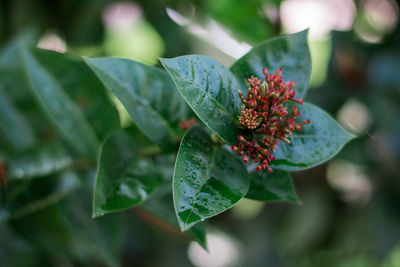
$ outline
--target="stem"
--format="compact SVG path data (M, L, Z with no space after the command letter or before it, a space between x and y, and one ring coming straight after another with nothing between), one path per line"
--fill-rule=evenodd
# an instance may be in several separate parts
M143 156L150 156L162 154L162 150L157 146L149 146L147 147L142 148L139 150L139 154Z

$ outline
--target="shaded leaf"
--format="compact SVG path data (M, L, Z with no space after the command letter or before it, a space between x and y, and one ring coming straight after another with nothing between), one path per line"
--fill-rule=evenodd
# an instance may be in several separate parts
M230 208L243 198L247 192L249 187L249 179L247 172L240 159L222 147L216 147L213 143L207 132L202 128L195 126L188 130L182 140L176 161L173 182L174 205L180 226L182 230L186 230L198 222L218 214Z
M41 145L24 152L16 155L7 160L8 169L7 172L7 180L12 181L40 177L59 171L67 167L72 165L73 161L71 157L61 144L52 144L48 145Z
M292 142L289 144L281 142L278 146L275 155L276 159L270 163L273 168L289 171L295 171L310 168L320 164L328 160L338 153L347 142L354 138L354 136L342 129L332 117L320 108L308 103L298 106L301 116L296 120L301 121L309 119L312 123L304 126L302 131L295 131L289 139Z
M284 69L282 75L284 81L290 80L296 82L296 86L294 89L296 92L296 98L304 98L306 93L311 72L311 60L307 42L307 30L296 33L280 36L267 41L255 47L233 64L230 69L238 78L241 84L242 91L247 92L245 81L253 75L263 80L265 75L261 72L263 68L267 68L269 73L274 73L280 68Z
M39 140L47 138L51 135L52 131L51 127L49 125L48 121L38 105L35 101L31 93L29 83L22 68L13 69L0 65L0 82L3 89L1 94L13 105L15 109L26 122L30 132ZM21 61L18 57L15 61Z
M225 67L220 63L208 57L195 55L191 55L168 59L159 59L171 76L183 97L200 119L212 130L219 136L227 142L232 144L236 142L236 136L238 131L237 122L237 116L239 115L241 102L238 93L239 85L233 74Z
M63 173L53 176L46 177L45 179L38 179L31 182L25 192L29 191L29 194L21 194L11 202L2 210L0 208L0 215L3 211L3 216L0 216L0 220L17 219L45 208L48 206L56 203L78 187L80 183L78 176L74 172L68 171L63 172ZM9 185L11 191L15 185Z
M3 90L3 88L0 81L0 132L5 138L8 144L14 149L19 150L27 148L31 146L35 143L35 137L33 132L25 118L13 105L8 99Z
M90 216L91 205L89 197L87 197L90 193L87 188L81 186L78 190L71 194L63 201L20 219L11 221L14 230L26 240L35 247L36 257L42 263L45 257L57 255L57 264L77 265L82 265L86 266L89 262L97 266L119 266L119 253L124 242L126 226L121 222L121 216L111 216L102 218L98 220L93 220Z
M126 109L134 122L143 133L151 140L165 150L170 151L176 148L176 142L177 134L176 127L181 119L185 118L187 113L187 109L183 100L176 91L172 80L168 77L167 73L157 68L145 65L128 59L112 58L104 58L90 59L86 58L85 61L98 77L105 86L119 99Z
M83 60L79 60L71 55L58 53L53 51L37 49L31 49L34 56L38 61L57 81L68 95L82 111L86 118L100 140L104 140L111 132L119 128L119 116L118 112L107 93L106 89Z
M138 153L138 147L134 141L126 133L119 131L110 136L105 142L102 148L94 191L93 216L95 217L104 215L106 213L118 211L130 208L143 202L159 185L163 183L163 175L151 161L141 157Z
M268 201L288 201L298 203L300 202L295 191L290 175L286 172L275 170L271 173L261 172L254 171L250 173L251 179L249 190L247 194L246 193L246 198L257 200Z
M54 77L37 61L32 53L27 49L21 47L20 51L25 73L28 79L31 91L40 106L50 121L55 127L60 135L67 141L70 146L80 153L86 156L92 160L96 160L97 154L98 140L90 126L79 108L64 91L62 87Z
M12 69L19 68L20 62L17 60L18 56L18 45L22 44L25 45L35 45L39 37L39 33L38 29L31 27L30 29L29 27L24 29L20 32L15 35L1 50L0 57L0 65L6 66Z
M0 240L0 254L1 262L3 266L34 266L34 263L37 262L37 253L36 248L32 246L26 241L15 233L11 227L4 223L0 224L0 234L2 238ZM20 256L23 255L23 257Z

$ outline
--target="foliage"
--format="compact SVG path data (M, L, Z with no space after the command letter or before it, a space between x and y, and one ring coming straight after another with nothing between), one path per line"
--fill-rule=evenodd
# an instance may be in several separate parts
M0 242L0 256L6 266L59 265L119 265L123 253L152 251L158 256L168 254L169 236L191 238L206 248L206 220L220 214L211 220L213 228L218 225L236 235L246 244L246 263L255 266L267 258L270 265L311 266L342 264L378 265L376 258L392 255L385 263L395 262L398 214L395 207L398 203L395 162L398 145L398 110L396 37L386 45L362 46L344 34L335 34L334 48L351 47L353 54L342 50L334 51L326 83L320 88L308 92L311 64L306 31L272 38L255 47L229 67L209 57L197 55L177 56L186 53L184 38L159 12L152 13L148 2L143 4L147 17L164 37L167 53L160 60L161 66L149 66L133 60L113 57L79 57L70 53L63 54L36 48L37 32L26 30L5 45L0 55L0 234L4 242ZM238 120L242 105L238 90L247 94L246 80L253 75L263 79L263 67L272 73L283 67L283 81L295 81L296 97L306 99L304 104L289 102L287 107L296 106L301 114L295 121L311 120L310 124L288 137L290 143L280 142L271 162L272 172L257 172L254 164L245 164L231 149L242 129ZM354 195L342 197L331 184L325 184L326 162L342 151L337 158L359 164L372 175L382 179L372 180L376 196L368 207L350 203ZM245 19L259 10L260 1L251 1L249 9L242 12L236 8L224 13L226 7L239 3L208 1L205 5L192 1L198 9L212 14L238 37L258 42L278 31L262 18ZM349 96L368 104L373 117L372 139L364 135L345 146L354 136L343 130L329 114L335 114ZM63 27L70 45L86 42L99 32L92 31L86 38L83 29L67 23ZM258 200L253 207L267 203L266 212L251 220L235 217L238 211L250 203L248 199ZM160 239L157 230L148 230L148 222L166 231L168 236ZM84 16L87 24L99 23L98 12ZM76 3L62 8L76 10L83 5ZM355 57L368 58L364 67ZM342 251L356 256L342 258ZM379 51L372 57L368 56L371 51ZM269 255L260 256L263 248ZM129 123L124 122L124 116L129 116ZM103 55L98 51L86 54ZM69 51L81 52L70 46ZM345 63L337 59L341 55ZM290 205L286 202L305 205Z
M241 83L245 77L261 74L257 71L262 65L273 71L281 66L287 69L284 78L299 81L296 91L301 96L305 95L310 72L310 62L305 31L296 34L279 37L254 48L229 69L213 59L204 56L190 55L161 61L168 72L127 59L114 58L84 59L86 66L80 60L70 56L33 48L23 43L12 44L2 55L12 54L25 82L23 88L37 105L36 112L46 120L51 127L46 135L40 137L40 145L33 150L35 133L24 128L42 131L29 124L12 103L12 95L8 96L11 84L3 85L4 101L8 101L2 114L7 121L17 117L16 122L1 129L6 136L8 131L26 133L27 137L9 136L13 138L21 138L28 145L17 156L12 149L3 152L5 158L6 174L3 179L7 180L11 189L21 183L59 173L61 184L55 187L65 193L70 187L73 179L78 180L76 172L89 171L98 166L94 186L93 217L98 216L146 204L163 188L172 182L173 201L179 225L182 230L188 230L195 224L229 209L245 197L262 200L286 200L298 202L289 176L285 171L301 170L320 164L335 155L352 136L346 132L326 113L311 104L300 106L301 116L312 121L311 126L304 126L304 130L289 137L291 144L280 144L275 154L276 159L273 163L274 172L250 175L240 159L226 148L224 141L233 145L239 132L238 118L241 104L238 93L239 89L246 90ZM108 94L114 95L125 107L137 128L131 129L119 129L117 112ZM6 196L6 205L2 210L11 218L21 216L31 210L16 206L11 191ZM59 199L60 193L50 192L48 197L33 202L37 210ZM201 120L184 134L180 124L195 114ZM104 140L97 164L95 164L100 140ZM205 239L198 234L204 232L191 231L200 240ZM176 161L173 154L180 144Z

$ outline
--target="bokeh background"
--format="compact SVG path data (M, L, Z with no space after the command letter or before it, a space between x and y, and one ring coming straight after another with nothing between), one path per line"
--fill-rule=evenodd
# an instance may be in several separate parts
M312 74L307 101L317 104L330 113L346 129L359 137L350 143L332 160L320 166L293 174L294 179L302 205L283 203L267 203L245 200L230 210L210 220L208 238L209 254L179 232L135 209L94 220L90 218L91 200L90 183L67 195L57 203L34 212L23 214L7 222L0 222L0 266L278 266L399 267L400 263L400 56L399 0L388 0L168 0L112 1L104 0L1 0L0 5L0 42L2 48L15 38L30 35L37 47L84 56L116 56L129 58L148 64L159 65L158 57L173 57L185 54L202 54L215 58L228 66L258 43L283 33L291 33L310 27L309 44L312 57ZM130 124L129 119L123 118L124 125Z

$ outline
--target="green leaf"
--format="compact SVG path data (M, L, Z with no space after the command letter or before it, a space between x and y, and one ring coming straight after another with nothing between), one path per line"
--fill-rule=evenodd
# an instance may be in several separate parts
M1 83L0 85L0 132L5 138L8 144L10 144L13 149L19 150L27 148L31 146L35 143L35 137L33 132L28 123L20 112L14 106L8 99L4 92Z
M251 179L250 187L246 197L252 199L256 200L269 201L288 201L298 203L300 203L296 193L289 173L283 171L275 170L271 173L253 171L250 173Z
M25 72L28 79L31 91L40 106L48 118L50 122L54 125L58 132L68 143L72 147L77 151L92 160L96 160L97 154L98 140L90 126L79 108L64 91L62 87L54 77L42 66L28 49L21 47L20 52Z
M52 76L57 80L68 95L79 107L82 111L90 125L93 129L100 140L104 140L109 134L120 127L119 122L119 115L117 110L111 100L106 89L87 65L81 60L67 54L61 54L53 51L37 49L31 49L34 56L43 67L47 69Z
M121 216L116 215L94 220L90 217L91 204L88 196L91 192L84 186L80 186L78 190L68 196L65 200L20 219L12 221L12 229L26 240L35 250L36 262L39 254L43 253L46 255L57 255L57 262L69 265L86 265L89 258L91 263L97 266L119 266L120 258L120 252L126 236L125 225L122 220Z
M35 262L37 262L37 253L36 248L32 246L24 239L19 236L8 224L2 223L0 226L0 236L2 237L0 240L0 256L3 266L34 266ZM21 255L25 255L22 258Z
M183 97L200 119L212 130L219 136L227 142L232 144L236 142L236 137L238 132L237 121L237 116L239 115L241 102L238 93L239 85L233 74L225 67L220 63L210 58L196 55L184 56L171 59L159 59L171 76Z
M261 79L265 76L262 72L262 68L267 68L269 73L274 73L280 68L284 69L282 75L284 81L291 80L296 82L296 87L294 88L297 98L304 98L306 93L311 72L311 60L307 42L307 30L296 33L280 36L267 41L255 47L233 64L230 69L237 76L241 83L241 88L244 92L248 92L245 81L252 76L252 75Z
M101 216L107 213L118 211L130 208L143 202L159 185L163 183L163 175L152 162L141 157L138 153L138 148L135 142L126 133L119 131L110 136L105 142L102 148L94 190L93 217Z
M249 187L249 178L246 170L240 159L223 147L216 147L213 143L207 132L203 129L195 126L188 130L183 139L180 146L175 166L173 181L174 204L180 227L183 231L188 229L198 222L218 214L230 208L243 198L247 192Z
M79 186L80 182L78 176L73 171L66 171L57 175L35 180L29 184L27 191L29 194L25 193L20 195L10 203L8 205L3 211L0 208L0 214L3 212L4 216L0 216L0 221L10 219L18 219L22 217L35 212L58 202ZM10 184L10 190L13 190L14 184Z
M0 65L6 66L12 69L19 68L19 61L17 60L18 56L18 44L28 45L32 45L32 46L36 44L39 37L39 30L33 27L29 27L24 29L18 33L14 36L12 38L1 50L0 57Z
M320 108L308 103L301 105L297 105L301 114L297 121L310 120L312 123L304 126L302 131L295 131L289 139L292 142L289 144L281 142L278 146L277 150L275 154L276 159L270 163L273 168L289 171L295 171L310 168L320 164L328 160L338 153L347 142L354 138L354 136L342 129L332 117Z
M17 112L21 114L21 115L28 125L26 127L31 129L24 132L30 131L37 139L48 138L49 134L53 134L52 129L49 129L49 123L39 106L35 101L32 95L28 81L24 72L21 67L14 69L9 68L0 64L0 82L3 89L1 94L10 102ZM18 57L14 61L19 61L19 65L22 65Z
M64 169L72 165L73 161L71 157L61 144L51 144L49 145L42 145L15 155L5 162L8 166L7 177L8 182L44 176Z
M134 122L148 138L165 150L170 151L176 149L176 143L177 133L175 129L178 124L180 119L185 118L187 111L186 105L183 100L176 91L173 83L165 71L130 60L117 58L106 58L90 59L86 58L85 61L107 88L117 97L127 110Z

